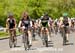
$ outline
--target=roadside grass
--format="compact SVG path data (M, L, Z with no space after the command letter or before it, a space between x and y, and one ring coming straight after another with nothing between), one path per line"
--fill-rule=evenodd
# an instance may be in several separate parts
M9 37L9 33L8 32L0 31L0 38L2 38ZM16 34L17 36L21 34L19 31L16 31Z

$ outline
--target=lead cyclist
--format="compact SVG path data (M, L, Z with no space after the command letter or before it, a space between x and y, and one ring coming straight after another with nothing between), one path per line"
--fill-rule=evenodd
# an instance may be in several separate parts
M46 32L48 36L48 41L51 41L49 34L49 32L48 28L50 27L49 22L49 18L48 14L45 14L45 15L41 17L40 21L41 27L41 36L43 39L43 33L42 33L44 29L45 28L46 28Z
M22 16L22 18L19 23L18 28L21 29L21 32L24 33L24 29L27 28L29 29L28 32L29 46L31 47L32 45L32 37L31 33L32 21L31 21L29 16L27 12L24 12Z

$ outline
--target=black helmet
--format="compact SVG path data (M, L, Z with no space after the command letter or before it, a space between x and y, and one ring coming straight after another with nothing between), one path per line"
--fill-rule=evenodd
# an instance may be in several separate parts
M44 15L44 16L48 16L48 15L47 11Z

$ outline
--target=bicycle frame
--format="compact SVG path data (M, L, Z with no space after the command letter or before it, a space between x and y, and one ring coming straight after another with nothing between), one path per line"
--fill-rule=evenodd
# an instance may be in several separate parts
M16 44L15 39L16 41L15 37L15 33L14 29L9 29L10 36L9 40L9 44L10 48L12 48L13 43L15 48Z

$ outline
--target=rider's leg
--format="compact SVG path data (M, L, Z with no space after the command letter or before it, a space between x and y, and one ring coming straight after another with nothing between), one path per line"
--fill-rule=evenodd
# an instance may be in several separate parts
M41 33L41 27L39 27L39 36Z
M14 34L15 40L17 40L16 35L16 30L14 30Z
M32 38L31 31L28 31L28 36L29 34L28 38L29 36L29 45L32 45Z
M48 28L50 37L51 37L51 31L49 26Z
M42 27L41 30L41 38L43 38L43 31L44 27Z
M10 38L12 41L12 33L10 29L9 32Z

